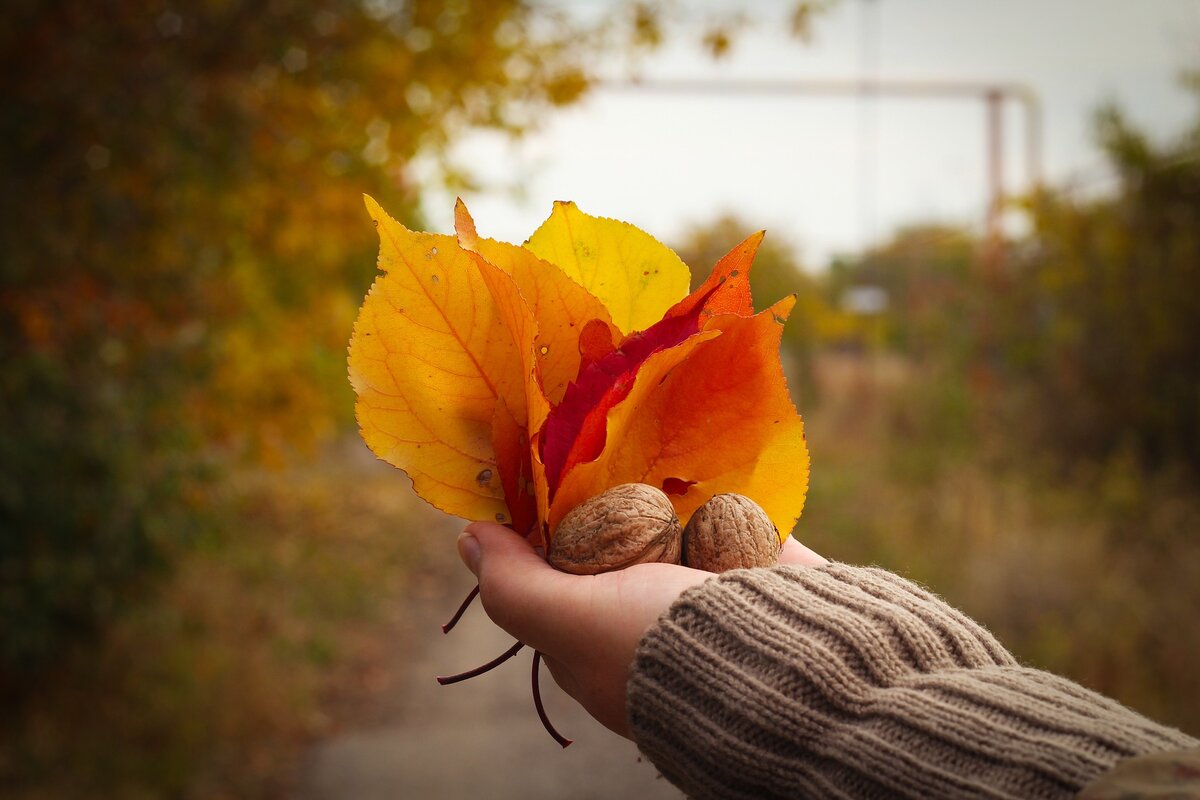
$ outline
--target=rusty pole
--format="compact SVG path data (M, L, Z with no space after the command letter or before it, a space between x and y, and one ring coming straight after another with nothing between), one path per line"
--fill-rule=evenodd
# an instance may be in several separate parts
M991 289L1003 267L1003 240L1002 221L1004 206L1003 171L1004 164L1003 157L1004 146L1003 111L1004 93L998 89L991 89L984 95L987 115L986 146L988 192L983 265L985 282Z

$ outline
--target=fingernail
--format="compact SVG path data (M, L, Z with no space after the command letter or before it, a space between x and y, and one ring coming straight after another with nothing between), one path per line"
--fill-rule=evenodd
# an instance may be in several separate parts
M481 550L479 542L471 533L464 531L459 537L457 543L460 557L471 572L478 575Z

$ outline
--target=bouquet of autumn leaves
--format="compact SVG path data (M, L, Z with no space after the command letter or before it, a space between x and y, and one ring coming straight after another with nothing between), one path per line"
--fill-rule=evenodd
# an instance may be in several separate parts
M789 396L779 357L782 327L795 301L792 295L755 314L748 273L763 233L753 234L721 259L701 287L689 294L690 271L672 250L628 223L586 215L572 203L556 202L550 217L521 247L480 237L463 202L455 206L455 236L409 231L367 197L367 207L380 235L379 275L362 305L349 346L349 375L357 397L356 412L364 440L377 456L407 472L418 495L443 511L463 518L497 520L549 551L567 514L612 488L634 483L660 490L680 521L715 498L740 494L754 499L774 530L787 535L802 510L807 489L808 457L802 422Z
M808 456L801 420L789 396L778 354L783 325L795 301L791 295L755 315L747 278L762 233L752 235L720 260L700 288L688 295L689 270L672 250L628 223L586 215L572 203L556 203L550 217L522 247L480 237L462 201L455 208L456 237L409 231L369 198L366 204L380 236L379 275L361 308L349 347L349 370L362 436L375 455L407 472L418 495L444 512L468 519L494 519L546 546L563 517L577 504L613 486L634 481L663 488L682 520L716 493L738 493L753 497L785 536L802 511L807 486Z

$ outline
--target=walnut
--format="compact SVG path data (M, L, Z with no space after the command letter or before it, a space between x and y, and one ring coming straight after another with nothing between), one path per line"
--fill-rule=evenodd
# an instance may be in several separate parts
M550 542L547 558L550 564L563 571L576 574L598 574L645 562L680 563L681 543L681 527L668 496L657 488L643 484L622 484L580 503L563 518Z
M717 573L731 569L770 566L778 563L782 542L777 529L762 508L749 498L736 494L720 494L714 496L694 512L683 533L683 563L691 567Z

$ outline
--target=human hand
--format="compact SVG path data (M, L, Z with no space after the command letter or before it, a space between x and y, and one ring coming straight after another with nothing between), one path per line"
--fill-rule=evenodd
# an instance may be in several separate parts
M684 590L713 577L712 573L672 564L648 563L594 576L572 575L553 569L524 538L505 527L489 522L472 522L458 539L459 555L479 580L480 598L490 618L503 629L542 654L556 682L602 724L626 738L630 735L625 713L626 683L636 649L648 628ZM827 561L789 536L781 552L780 563L815 567Z

